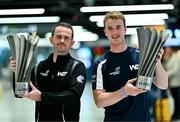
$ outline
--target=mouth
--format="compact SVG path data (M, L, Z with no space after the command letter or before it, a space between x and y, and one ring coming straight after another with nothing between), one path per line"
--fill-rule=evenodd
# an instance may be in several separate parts
M58 44L57 46L58 48L62 48L66 46L65 44Z
M117 35L119 36L112 36L112 39L117 39L121 36Z

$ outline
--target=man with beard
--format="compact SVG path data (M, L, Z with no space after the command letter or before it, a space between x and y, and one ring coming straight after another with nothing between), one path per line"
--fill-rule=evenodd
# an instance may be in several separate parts
M34 67L31 73L31 81L30 83L31 89L29 93L23 95L22 97L25 97L36 102L36 107L35 120L38 121L79 121L80 107L80 99L84 89L86 81L86 71L85 67L83 63L75 59L69 54L69 50L74 43L73 38L74 34L73 29L71 25L67 23L62 22L55 25L52 31L51 37L49 39L53 47L53 53L49 55L47 59L38 64L37 73ZM16 65L16 61L11 58L10 64L12 69L15 71Z

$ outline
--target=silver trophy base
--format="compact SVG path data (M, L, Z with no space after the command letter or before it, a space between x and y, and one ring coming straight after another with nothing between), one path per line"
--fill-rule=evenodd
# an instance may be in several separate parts
M142 76L138 76L138 81L137 79L136 87L139 88L147 90L149 90L150 92L151 88L151 87L153 79L150 77Z
M16 85L16 89L15 94L19 96L23 95L29 92L29 86L28 82L17 82Z

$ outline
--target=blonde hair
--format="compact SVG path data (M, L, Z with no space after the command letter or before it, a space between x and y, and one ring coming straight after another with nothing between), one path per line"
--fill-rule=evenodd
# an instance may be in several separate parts
M107 15L105 15L103 23L104 23L104 28L105 26L105 22L109 19L119 19L123 20L124 26L125 27L126 27L126 23L125 18L123 14L124 13L122 13L118 11L111 11L107 13L105 14Z

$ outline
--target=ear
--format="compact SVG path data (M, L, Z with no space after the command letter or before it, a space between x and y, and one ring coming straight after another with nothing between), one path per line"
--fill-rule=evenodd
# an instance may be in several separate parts
M75 42L73 39L71 42L71 45L72 47Z
M49 37L49 40L52 45L53 41L53 37L51 37L53 36Z
M106 29L104 27L104 32L105 36L107 36Z
M124 32L125 30L125 34L127 32L127 28L125 26Z

